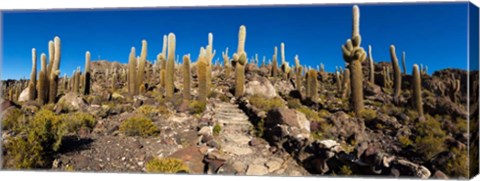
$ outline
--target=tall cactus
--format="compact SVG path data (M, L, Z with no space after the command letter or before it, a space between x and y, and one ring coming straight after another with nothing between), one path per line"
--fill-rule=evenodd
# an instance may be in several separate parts
M183 100L188 102L189 100L190 102L191 93L190 95L191 89L191 84L190 65L190 56L189 54L183 56Z
M83 90L84 88L83 93L85 95L89 95L90 93L90 86L91 78L90 67L91 55L89 51L86 52L85 69L84 76Z
M201 102L206 103L208 91L207 93L207 65L208 67L207 63L206 52L204 48L202 47L200 50L200 54L197 62L197 66L198 84L198 93L199 91L198 101Z
M315 70L311 69L307 72L307 83L306 94L307 92L306 98L310 100L315 101L318 97L318 91L317 77L317 73Z
M236 68L235 73L235 97L238 98L243 96L245 87L245 65L247 64L245 48L246 34L246 28L243 24L239 29L238 42L238 47L237 52L238 53L234 54L234 58L237 62L235 68Z
M228 46L225 51L226 52L222 52L222 56L224 61L225 74L225 78L228 78L230 76L231 72L231 67L229 61L228 50Z
M393 70L394 78L394 90L393 99L396 105L397 103L397 106L400 102L401 88L401 78L402 80L400 68L396 54L394 45L391 45L390 48L390 52Z
M34 47L32 50L32 67L29 84L28 85L29 96L29 100L34 101L36 97L36 85L37 77L36 79L37 59L36 50Z
M349 87L350 83L351 85L350 78L350 71L349 69L345 69L343 78L342 89L342 93L341 97L344 98L348 98L351 92L349 91L351 91Z
M406 74L407 70L406 69L406 59L405 61L406 57L406 54L404 50L402 53L402 60L403 74Z
M166 66L166 77L165 84L166 94L166 98L172 98L174 93L174 81L175 61L175 53L176 41L175 34L171 33L168 36L168 52Z
M207 68L206 76L207 75L206 79L207 83L207 91L210 92L212 85L212 70L213 62L212 62L214 55L215 57L215 52L213 49L213 35L214 34L210 33L208 35L208 44L206 47Z
M74 93L78 93L79 89L80 85L79 87L80 81L80 69L78 66L77 69L75 72L74 76L73 91Z
M128 86L130 95L134 96L137 95L136 88L136 64L135 51L135 47L132 47L129 55L128 72L128 77L127 75L128 81Z
M302 74L303 68L300 63L300 61L298 57L298 55L297 54L294 58L296 66L295 64L295 68L296 80L295 82L297 91L300 93L301 93L302 81L303 83L302 78Z
M58 77L60 73L59 66L60 68L61 48L61 41L59 37L55 37L54 40L54 58L49 77L48 81L50 85L49 86L49 103L54 103L56 102L58 83Z
M146 40L142 40L142 46L140 58L138 62L139 62L138 67L136 78L136 84L135 88L140 89L140 88L143 84L143 89L145 89L144 81L145 77L145 68L147 53L147 42ZM139 90L135 92L140 92ZM142 91L141 93L143 93Z
M412 89L413 94L412 98L413 98L414 107L415 107L419 115L419 117L423 117L423 108L422 103L423 105L422 96L421 79L419 71L419 68L417 64L414 64L413 67L413 87L412 85L413 91Z
M363 82L362 67L361 63L366 59L366 54L365 50L361 46L361 36L359 31L360 19L360 15L358 6L354 5L352 10L353 12L352 35L352 39L348 39L345 45L342 46L343 57L346 62L349 63L349 67L351 75L351 99L354 111L357 115L364 109L363 92Z
M277 55L277 48L275 45L274 49L274 53L272 57L272 71L271 76L275 78L278 76L278 70Z
M372 53L372 48L369 44L368 49L368 55L370 71L370 75L369 80L372 85L375 84L375 78L374 71L375 73L374 61Z
M38 78L39 79L37 85L37 100L40 105L42 105L48 102L48 92L47 92L49 84L47 83L48 77L47 73L46 75L47 68L48 70L46 60L47 58L45 54L43 52L41 55L41 69Z

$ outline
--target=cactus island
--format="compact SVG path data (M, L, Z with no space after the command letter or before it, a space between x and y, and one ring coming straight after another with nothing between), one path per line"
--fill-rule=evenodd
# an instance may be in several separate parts
M291 57L285 51L300 51L303 47L289 47L287 41L274 42L260 61L262 54L247 46L260 43L252 39L259 30L245 24L239 24L237 36L229 37L234 44L229 44L231 50L218 40L214 40L215 33L205 33L206 46L194 47L197 51L179 55L185 46L177 42L182 36L172 31L163 33L163 41L139 39L140 46L116 52L124 57L124 62L91 59L100 53L84 48L84 61L73 61L73 73L62 72L62 66L72 66L65 54L76 41L56 35L44 42L45 46L31 49L31 65L30 78L2 80L1 88L2 170L42 170L78 172L127 172L282 176L361 176L429 178L444 179L470 178L478 173L478 94L479 90L478 59L478 40L470 43L477 46L476 55L469 60L450 60L471 63L468 69L446 67L430 70L427 66L441 67L442 62L424 61L407 57L410 51L403 51L411 44L377 46L369 39L373 35L363 28L361 21L373 26L372 21L360 16L363 5L336 6L342 11L341 23L352 27L346 31L339 31L344 39L334 40L341 43L324 46L334 48L335 60L304 60L301 53ZM478 34L478 9L465 3L465 8L477 13L477 24L469 27ZM425 58L447 52L422 50ZM391 36L385 28L385 34L381 34L394 42L402 37ZM16 68L8 66L8 58L3 58L3 70ZM437 44L441 37L434 37L430 43ZM377 57L388 57L387 61L379 61ZM153 49L159 54L147 55ZM221 56L215 52L221 49Z

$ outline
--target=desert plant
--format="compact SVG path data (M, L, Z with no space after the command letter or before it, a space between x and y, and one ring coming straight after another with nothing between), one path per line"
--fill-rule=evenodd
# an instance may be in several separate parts
M225 51L226 52L222 52L222 56L224 61L225 77L228 78L230 76L231 72L231 65L229 63L228 48L228 46Z
M89 95L90 93L90 86L91 78L90 67L91 55L89 51L86 52L85 68L84 77L83 90L84 88L83 93L85 95Z
M163 159L158 158L154 158L146 163L146 171L150 173L188 173L189 171L188 167L184 164L182 160L175 158L161 158Z
M344 98L348 98L350 95L350 90L351 90L349 86L350 86L351 82L350 84L350 71L349 69L345 69L343 77L343 82L341 88L342 86L342 93L341 97Z
M206 53L205 49L202 47L200 50L200 54L197 62L197 66L198 86L198 93L199 91L198 97L198 101L206 103L207 98L208 94L207 87L207 67L208 65L207 60L205 55Z
M302 77L303 72L303 68L300 63L300 61L298 57L298 55L297 54L294 58L295 62L295 84L297 91L301 94L302 85L303 81L302 82L303 75ZM307 90L306 90L307 92L311 90ZM308 87L306 88L308 89Z
M406 54L404 50L402 53L402 60L403 74L406 74L407 70L406 69L406 59L405 61L406 57Z
M421 96L422 90L421 83L421 79L417 64L414 64L413 67L413 73L412 71L413 77L412 91L413 93L412 99L413 98L414 107L417 111L419 116L422 117L423 117L423 107L422 94Z
M61 118L62 123L69 133L74 133L78 132L81 128L85 128L89 130L92 130L96 124L96 121L92 115L88 113L80 112L74 112L76 113L66 114L62 115Z
M136 76L135 87L137 90L137 91L134 92L143 93L144 93L145 87L144 83L145 75L145 68L147 52L147 42L146 40L142 40L142 46L140 58L138 61L138 67ZM143 84L143 91L141 91L139 90L142 86Z
M29 96L29 100L35 100L36 96L36 85L37 77L36 79L37 59L36 50L34 47L32 50L32 67L29 84L28 85Z
M189 112L192 114L200 114L204 112L206 108L206 102L198 101L193 101L189 103Z
M118 130L128 136L138 136L145 137L154 136L158 134L160 132L158 128L153 124L152 120L148 118L143 115L140 114L133 117L131 117L127 119L122 122Z
M281 98L277 97L269 99L259 95L256 95L249 97L249 99L248 99L250 103L251 104L257 108L266 112L267 112L275 108L282 107L284 107L285 106L283 101Z
M136 86L136 65L135 51L135 47L132 47L129 55L128 70L128 77L127 75L128 81L129 94L133 96L137 94L135 86Z
M415 124L416 137L415 142L415 149L418 153L422 154L425 159L429 159L438 153L445 150L445 146L444 143L446 138L446 134L442 129L439 121L428 115L425 115L425 121L420 121Z
M307 89L306 87L307 93L306 98L314 101L315 100L318 98L318 93L317 88L318 90L317 76L317 72L313 69L312 69L307 72Z
M368 55L369 65L370 69L369 67L370 73L369 71L370 75L370 82L372 85L375 84L375 76L374 74L375 70L374 65L374 61L372 53L372 47L370 44L368 47Z
M166 66L165 81L165 85L166 95L165 93L166 98L172 98L174 93L174 81L175 61L175 53L176 41L175 34L171 33L168 36L168 52Z
M394 45L391 45L390 48L390 53L393 70L394 78L394 90L393 99L396 105L398 105L400 102L401 90L401 84L402 80L400 68L396 54Z
M360 19L359 8L355 5L353 8L353 25L352 38L347 40L345 45L342 46L343 57L346 62L349 63L349 67L351 75L351 99L354 111L357 115L364 107L363 96L363 82L362 67L361 63L365 60L366 54L364 50L361 46L361 36L359 31Z
M275 78L278 76L278 69L277 65L278 67L277 58L277 48L275 45L274 49L274 53L272 57L272 63L271 68L272 66L271 70L272 68L271 72L271 76Z
M47 70L46 59L46 55L42 53L41 58L41 70L38 77L39 77L38 83L37 86L37 99L39 104L42 105L48 102L48 81Z
M235 74L235 97L238 98L243 96L245 87L244 88L245 80L245 65L247 64L246 55L247 57L245 50L244 50L246 38L246 28L243 24L239 29L238 42L238 46L237 53L233 56L237 63L236 62L235 69L236 67Z
M189 101L190 101L191 84L190 65L190 55L188 54L189 55L184 55L183 60L183 100L188 102Z
M53 62L50 62L51 66L52 66L50 71L48 71L49 75L49 79L48 81L50 85L49 86L49 95L48 97L49 103L55 103L56 101L57 96L58 80L58 76L60 73L59 66L60 68L61 48L61 41L59 37L55 37L54 40L54 57Z
M213 128L213 133L215 136L219 135L222 129L221 125L219 124L215 124Z

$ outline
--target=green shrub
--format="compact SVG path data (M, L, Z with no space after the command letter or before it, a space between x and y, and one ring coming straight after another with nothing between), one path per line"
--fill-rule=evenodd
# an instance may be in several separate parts
M188 173L189 171L188 167L184 164L182 160L174 158L166 158L158 159L160 158L156 158L151 160L146 163L146 171L150 173Z
M452 176L450 177L455 178L462 177L467 178L469 169L468 166L468 159L467 150L460 150L454 147L451 151L454 155L453 159L449 159L446 165L445 172L446 174Z
M306 118L311 121L320 121L320 117L318 113L318 112L315 111L305 106L300 106L302 107L295 109L298 111L303 113L304 115L305 113Z
M275 108L282 107L284 106L283 100L281 98L277 97L270 99L268 99L262 96L256 95L249 97L249 102L254 106L259 109L264 111L267 112Z
M429 159L436 154L440 152L445 150L445 146L444 143L446 136L445 132L442 130L440 122L428 115L425 116L425 121L421 121L417 123L415 127L415 131L417 132L417 136L415 140L416 151L421 154L427 159Z
M351 169L348 165L343 165L340 169L339 173L337 174L342 175L349 176L353 174L353 173Z
M135 110L135 114L136 113L148 116L148 117L152 117L159 113L160 113L159 109L158 109L155 107L151 105L143 105L139 107Z
M192 114L200 114L204 112L206 108L206 103L201 101L191 101L189 104L189 112Z
M302 105L299 99L291 98L287 100L287 106L292 109L297 109L301 107L302 107Z
M18 134L10 139L5 146L7 152L6 157L6 167L9 167L21 169L44 168L49 167L54 154L60 147L63 136L66 130L63 125L59 116L49 110L41 109L34 115L20 131Z
M148 118L143 115L138 115L127 119L123 121L119 128L120 132L121 132L128 136L139 136L143 137L154 136L158 134L160 132L158 128L153 124L152 120Z
M78 132L81 128L86 128L90 131L93 129L96 124L96 121L92 115L88 113L80 112L76 112L74 113L62 115L62 121L66 128L69 133L74 133Z
M222 128L220 124L215 124L213 128L213 134L215 135L219 135L220 131L221 133Z
M398 137L398 140L402 146L402 148L405 148L413 144L413 141L410 140L408 136L402 135Z
M23 124L25 124L20 122L25 119L25 115L21 110L17 108L13 108L4 112L4 116L3 114L2 119L1 126L2 130L7 130L18 131Z
M367 109L363 109L359 114L359 116L367 121L371 121L375 119L376 117L377 119L377 114L375 110Z

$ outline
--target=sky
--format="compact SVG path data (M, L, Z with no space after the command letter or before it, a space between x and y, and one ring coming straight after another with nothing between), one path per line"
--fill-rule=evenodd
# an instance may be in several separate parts
M275 46L280 47L281 42L285 43L286 59L294 66L294 56L298 54L301 64L313 67L323 63L327 71L333 72L336 66L345 66L340 48L351 35L352 19L352 5L319 5L273 6L169 8L106 9L68 10L3 11L1 15L2 47L1 65L1 80L12 79L29 78L31 67L31 49L36 47L38 60L37 65L40 71L40 53L48 53L48 41L59 35L61 39L61 61L60 66L61 76L66 73L69 77L77 66L84 68L86 51L91 51L92 60L99 59L127 63L131 46L135 46L139 57L142 40L147 40L148 46L147 60L153 62L162 48L163 36L171 32L175 33L177 42L176 53L181 57L186 54L191 54L192 61L196 61L200 47L208 45L208 32L214 35L213 47L217 51L214 61L218 58L222 61L221 53L228 46L230 58L237 48L239 25L245 25L247 30L246 47L247 56L252 57L257 53L261 62L264 55L267 60L271 59ZM430 73L436 70L447 68L456 68L467 69L467 29L468 3L464 3L370 4L359 4L360 12L360 32L362 36L362 45L367 51L368 45L372 45L372 54L375 61L390 61L389 46L394 43L398 57L400 60L402 51L406 52L407 71L411 72L413 63L427 65Z

